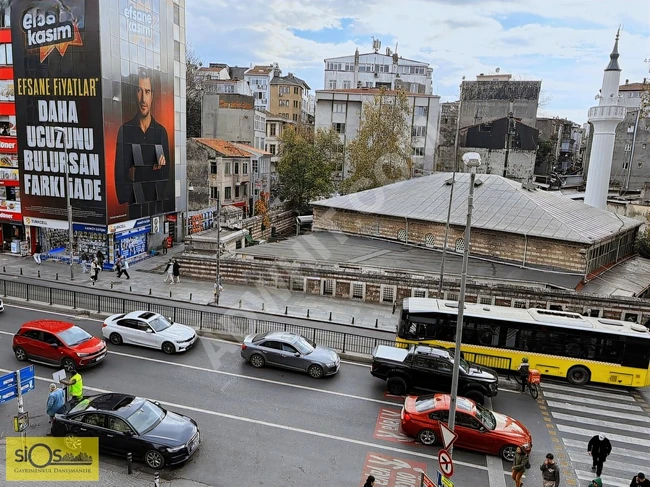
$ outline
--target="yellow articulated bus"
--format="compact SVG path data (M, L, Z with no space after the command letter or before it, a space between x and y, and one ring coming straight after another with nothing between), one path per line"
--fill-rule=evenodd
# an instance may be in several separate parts
M584 385L589 382L634 387L650 386L650 331L643 325L624 321L588 317L575 313L542 309L525 309L465 303L462 351L467 360L492 368L516 370L523 357L529 358L531 368L537 369L544 375L565 378L573 385ZM433 344L449 348L455 345L458 302L421 298L405 298L397 334L397 344L422 343Z

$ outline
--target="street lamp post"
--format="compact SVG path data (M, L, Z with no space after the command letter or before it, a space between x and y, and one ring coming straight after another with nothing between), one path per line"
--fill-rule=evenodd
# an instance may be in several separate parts
M74 281L74 270L73 266L74 254L73 246L74 242L73 229L73 211L71 202L70 191L69 166L68 140L66 131L60 127L55 127L55 131L62 134L64 143L65 157L66 158L65 165L65 175L66 197L68 220L68 231L70 254L70 279Z
M222 287L221 283L220 264L221 245L220 238L220 223L221 211L220 192L217 188L217 246L216 265L215 288L214 292L215 298L215 304L218 305Z
M467 273L471 231L471 224L473 207L475 176L476 178L476 169L481 163L481 159L478 153L471 152L463 155L463 162L470 170L470 177L468 201L467 219L464 240L464 251L462 264L461 283L458 305L458 312L456 328L456 337L453 368L450 409L448 427L453 431L455 427L455 416L457 405L460 364L462 335L463 327L465 299Z

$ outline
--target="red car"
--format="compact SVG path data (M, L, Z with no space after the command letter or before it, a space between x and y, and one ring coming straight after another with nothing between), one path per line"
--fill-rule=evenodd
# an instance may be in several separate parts
M457 401L456 422L454 430L458 437L454 444L455 447L496 455L509 462L513 462L517 446L525 446L527 450L532 448L532 437L528 429L521 422L502 414L491 411L466 398L459 397ZM401 429L406 435L416 439L425 445L432 445L440 442L442 437L439 422L448 423L451 397L448 393L422 396L407 396L401 414Z
M14 336L13 341L13 348L16 358L21 361L29 360L50 365L60 366L67 371L77 368L81 368L99 364L106 356L107 350L106 343L102 340L91 335L81 328L71 323L51 320L36 320L23 324Z

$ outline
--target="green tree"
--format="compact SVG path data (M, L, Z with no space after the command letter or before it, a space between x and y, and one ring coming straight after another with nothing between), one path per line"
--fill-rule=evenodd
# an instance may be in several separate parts
M639 234L637 238L636 245L636 250L641 256L645 258L650 259L650 226L646 230Z
M339 147L341 142L338 135L334 130L327 131L319 130L314 133L302 127L285 129L280 138L278 172L280 187L280 198L286 202L290 208L302 214L310 211L309 202L322 197L330 196L333 190L332 173L337 155L341 153Z
M552 139L550 140L540 141L537 148L535 165L538 170L547 174L552 171L556 163L555 152L556 140Z
M399 90L396 94L383 91L372 101L364 104L357 138L350 142L347 147L347 153L351 174L343 183L343 191L347 193L371 189L411 177L412 163L411 135L409 129L412 110L405 92Z
M203 91L202 80L198 73L202 63L191 47L188 47L186 51L186 129L188 138L194 138L201 137L201 112Z

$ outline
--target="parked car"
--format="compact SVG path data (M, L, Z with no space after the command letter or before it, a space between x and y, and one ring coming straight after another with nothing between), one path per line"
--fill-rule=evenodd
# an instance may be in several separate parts
M415 389L439 392L451 392L454 356L453 351L438 347L418 345L413 345L408 349L379 345L373 352L373 359L371 373L374 377L386 380L388 392L394 395L403 395ZM459 395L469 398L482 405L485 397L495 397L498 393L498 374L493 370L470 363L460 358Z
M105 341L90 334L81 328L68 322L49 320L35 320L23 324L13 338L13 350L16 357L19 361L32 361L61 367L68 371L77 368L82 368L96 365L106 358L107 350Z
M102 335L115 345L129 344L161 350L167 354L172 354L186 351L193 347L198 338L194 329L188 326L176 323L160 314L147 311L136 311L125 314L117 314L110 316L103 322Z
M298 334L286 332L269 332L261 334L253 334L246 336L241 346L241 356L257 368L267 365L307 372L313 379L336 374L340 367L340 358L336 352L329 348L320 346Z
M458 436L453 446L456 447L496 455L509 462L513 461L517 447L526 445L528 451L532 446L532 436L529 430L518 420L487 409L466 398L458 397L454 431ZM442 437L440 422L448 423L451 396L447 394L417 396L407 396L401 414L401 428L404 434L426 445L433 445L440 442Z
M197 422L189 417L166 410L157 403L138 397L126 394L109 393L100 395L87 397L78 403L71 401L67 403L56 413L52 423L51 434L56 437L65 437L73 439L77 437L98 437L100 450L126 458L128 453L132 453L134 459L141 460L150 468L157 469L186 462L198 449L200 442L200 434Z

